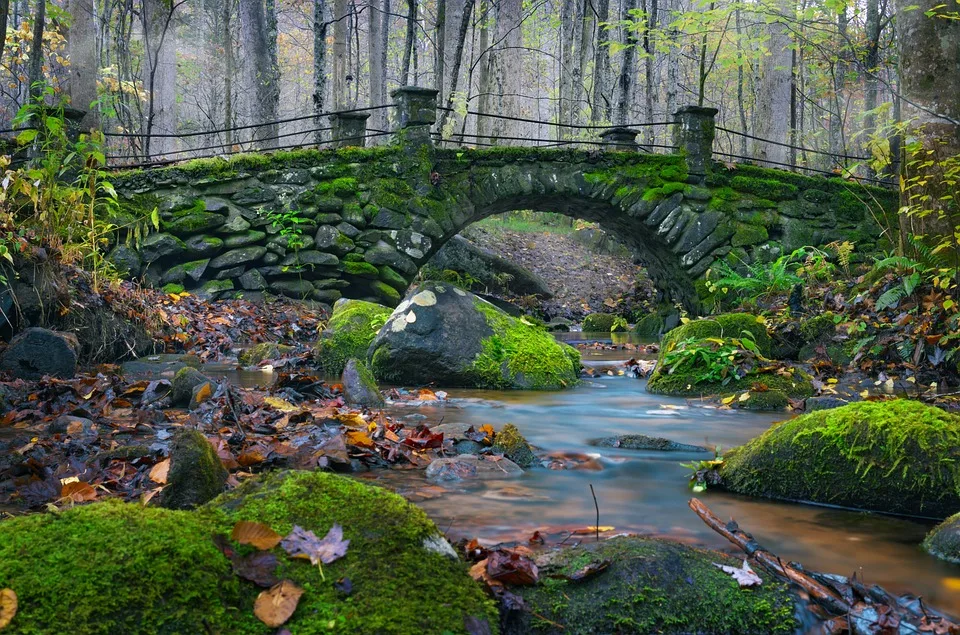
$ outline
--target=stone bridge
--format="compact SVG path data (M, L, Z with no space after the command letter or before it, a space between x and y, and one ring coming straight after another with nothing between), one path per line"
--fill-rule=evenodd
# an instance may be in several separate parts
M785 171L711 161L715 110L689 107L678 112L674 139L683 152L673 155L648 154L629 148L635 132L616 128L603 136L617 142L617 150L544 149L540 148L444 149L431 145L429 131L435 119L435 91L409 88L395 91L401 121L394 145L374 148L350 147L196 160L167 168L121 172L113 177L122 201L116 224L128 229L159 207L162 225L140 242L137 254L122 246L110 254L117 267L154 285L174 285L211 297L264 291L331 302L341 297L362 298L394 306L419 270L442 245L468 225L491 215L513 210L552 211L596 222L625 242L645 264L655 284L666 296L696 312L699 303L694 284L718 258L742 261L770 260L805 245L821 246L837 240L851 240L860 252L876 249L881 237L877 219L897 212L897 193L836 178L809 177ZM363 133L363 118L337 121L338 126Z

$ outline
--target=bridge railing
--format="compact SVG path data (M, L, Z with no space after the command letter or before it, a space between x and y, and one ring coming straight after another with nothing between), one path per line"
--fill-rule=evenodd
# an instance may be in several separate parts
M806 173L838 176L884 185L889 181L856 174L870 157L846 155L765 139L716 125L717 109L692 106L680 108L669 121L638 122L614 126L570 124L473 110L459 111L437 105L437 90L407 86L392 91L393 104L349 109L284 118L268 122L179 133L153 133L107 132L109 168L160 167L189 159L221 157L244 153L319 147L361 146L389 140L413 148L429 145L460 147L489 147L516 145L550 148L574 147L615 151L674 153L685 154L690 175L704 180L716 162L742 161ZM821 156L819 164L829 169L757 159L732 151L738 138L789 148L794 154ZM534 124L554 133L545 137L498 133L481 129L503 129L495 124L497 120L514 124ZM477 132L467 132L465 126L454 133L441 129L452 114L464 118L475 117ZM372 114L385 112L388 129L368 129L367 123ZM672 143L649 143L651 128L671 130L672 135L656 134L658 138L671 137ZM168 145L170 139L176 140L177 148L156 150L157 144ZM717 148L716 139L718 132L726 143ZM637 140L642 134L647 142Z

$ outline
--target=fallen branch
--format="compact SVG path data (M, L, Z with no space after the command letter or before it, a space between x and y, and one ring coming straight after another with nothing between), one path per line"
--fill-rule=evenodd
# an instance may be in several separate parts
M783 563L779 557L761 547L749 533L741 530L735 521L724 523L699 500L694 498L689 501L690 508L712 529L741 549L767 571L782 580L798 585L819 605L836 616L832 622L846 623L846 631L858 635L874 635L880 632L894 634L919 633L960 634L960 626L942 615L921 605L926 610L918 611L898 600L879 587L868 588L856 580L843 580L860 597L847 600L839 593L798 568ZM817 575L828 583L833 576ZM890 619L887 615L896 615L896 620Z

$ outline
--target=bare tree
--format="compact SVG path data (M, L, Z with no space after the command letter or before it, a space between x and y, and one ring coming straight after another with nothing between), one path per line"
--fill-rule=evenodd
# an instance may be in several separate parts
M623 33L624 55L618 82L618 97L616 111L616 123L622 125L628 122L632 109L633 101L634 82L636 74L636 54L637 41L636 32L632 26L623 26ZM627 24L634 19L633 12L636 8L636 0L623 0L621 19Z
M241 41L244 52L243 61L243 70L245 89L248 95L247 104L248 121L252 124L257 124L251 139L261 148L268 148L277 146L276 137L278 133L277 116L277 103L274 98L276 86L279 80L275 75L268 40L267 22L263 0L240 0L240 15Z
M795 11L795 6L792 0L775 0L773 20L767 25L769 36L767 43L767 54L763 59L759 90L760 98L757 105L756 136L783 144L789 143L791 135L791 102L793 86L793 57L790 34L785 20L792 17ZM789 148L756 140L753 145L753 155L757 160L787 165L790 159Z
M67 37L67 52L71 63L67 70L67 90L72 107L88 112L82 123L88 127L99 127L99 118L95 107L91 107L97 99L98 52L96 44L96 29L93 0L69 0L69 9L72 19Z

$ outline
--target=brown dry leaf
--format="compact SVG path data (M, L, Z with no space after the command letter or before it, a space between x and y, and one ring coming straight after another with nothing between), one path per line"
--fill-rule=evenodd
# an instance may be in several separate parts
M282 537L265 524L256 522L246 521L238 521L235 525L231 533L231 539L241 544L250 545L262 550L267 550L271 549L281 542Z
M241 466L246 467L263 463L266 459L266 457L260 449L256 448L252 448L243 452L237 457L237 461Z
M7 588L0 590L0 631L11 623L17 613L18 605L18 601L16 593L12 589Z
M198 403L205 401L211 397L213 392L212 388L212 384L209 382L207 382L201 386L196 395L195 400Z
M61 490L61 498L68 498L77 503L96 500L97 496L96 490L88 483L77 481L64 484Z
M254 615L269 627L276 628L285 623L293 614L304 591L292 582L284 580L278 584L259 594L254 605Z
M738 583L742 587L749 587L758 586L762 583L762 579L754 572L748 564L745 558L741 568L734 567L713 563L715 567L719 568L726 573L731 575Z
M351 430L346 432L346 436L349 443L352 445L369 448L374 448L375 446L374 442L368 434L362 431L355 431Z
M343 540L342 527L335 522L324 538L320 539L312 532L295 525L288 536L283 539L281 547L292 557L309 559L313 565L328 564L346 555L350 540Z
M171 462L169 458L167 458L153 466L149 473L149 478L153 481L160 484L166 484Z

